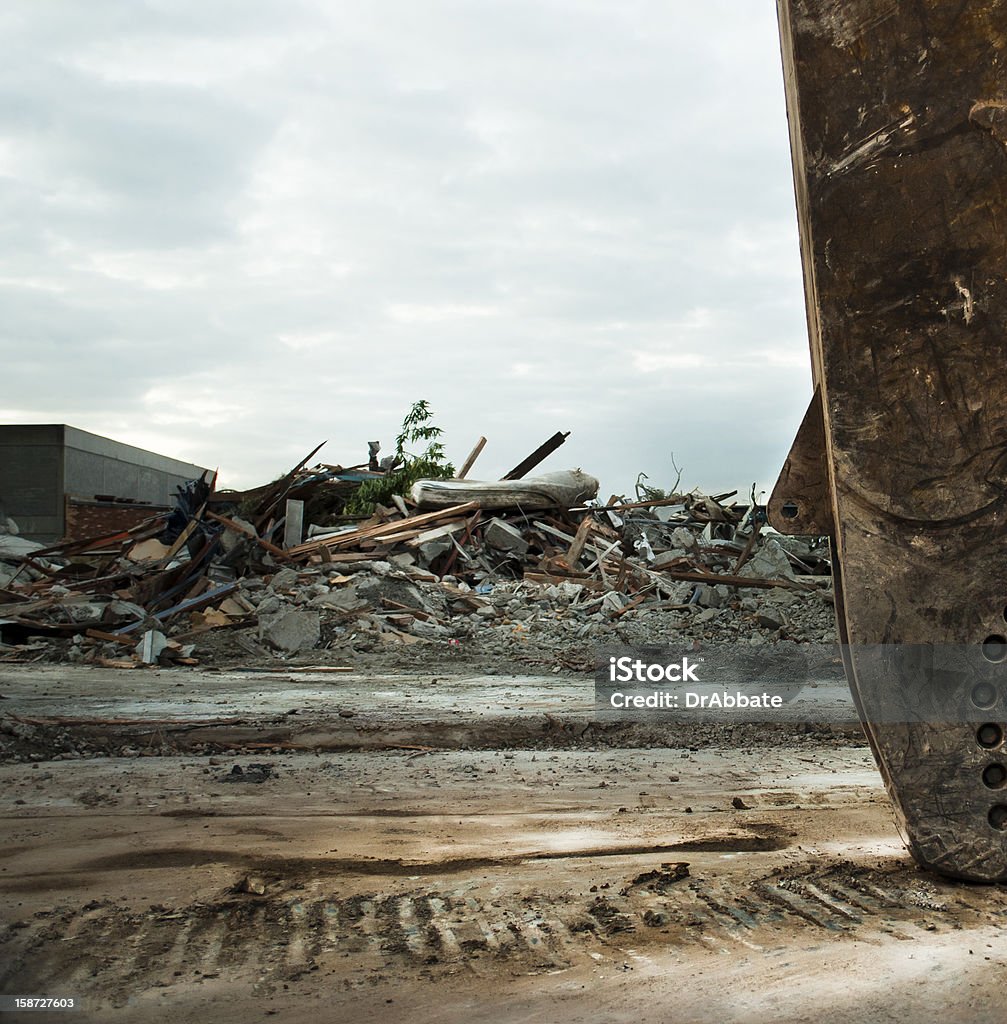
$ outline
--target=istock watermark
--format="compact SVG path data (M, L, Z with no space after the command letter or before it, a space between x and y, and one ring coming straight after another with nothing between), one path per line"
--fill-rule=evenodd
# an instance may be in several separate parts
M683 656L679 662L664 664L630 656L617 657L613 655L609 657L609 680L613 682L700 682L696 674L697 662L690 663L689 656Z
M821 721L822 704L828 704L835 720L856 720L856 713L848 690L838 649L825 645L773 644L756 650L749 644L731 643L682 648L670 645L611 648L606 646L596 651L596 702L599 719L665 719L675 715L737 721L797 721L811 716Z
M612 709L679 709L737 709L782 708L785 696L778 693L747 694L740 691L730 692L700 692L700 659L686 655L677 660L667 661L654 660L632 655L610 655L607 682L614 684L644 684L645 689L668 683L697 684L697 689L684 688L680 690L653 689L649 692L628 692L624 686L609 693L609 704Z
M927 723L937 726L969 724L985 735L1003 736L1003 721L1007 720L1007 643L846 645L781 642L769 644L733 643L690 643L677 646L600 647L596 650L595 711L599 720L681 720L701 718L711 722L761 722L850 723L858 721L858 710L867 724ZM853 699L846 671L857 690L857 704Z

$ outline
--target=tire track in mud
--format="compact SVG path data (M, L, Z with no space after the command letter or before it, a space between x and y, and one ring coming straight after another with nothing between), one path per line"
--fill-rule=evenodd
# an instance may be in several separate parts
M274 886L262 895L225 892L218 901L173 908L158 906L138 915L108 901L43 912L0 935L0 991L72 990L120 1005L140 989L187 984L221 976L254 981L258 991L294 981L313 970L341 976L344 984L367 984L385 971L413 970L429 976L468 969L485 975L502 969L512 973L562 970L586 959L620 961L646 950L740 945L755 950L779 947L796 928L806 930L810 942L886 936L908 940L921 932L1005 923L1007 919L1007 891L992 887L972 887L926 876L907 865L871 868L845 863L782 871L733 885L727 878L691 877L684 865L667 863L603 892L525 895L501 892L501 885L475 878L455 888L428 887L393 893L376 891L348 896L325 890L324 882Z

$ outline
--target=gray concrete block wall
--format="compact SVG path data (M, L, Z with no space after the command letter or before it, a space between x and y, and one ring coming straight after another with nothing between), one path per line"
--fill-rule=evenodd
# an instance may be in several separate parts
M2 425L0 429L0 509L16 521L22 534L32 539L55 539L62 534L64 517L63 496L63 425Z
M65 425L0 425L0 499L8 514L16 520L24 536L44 541L57 540L64 532L64 495L89 498L99 493L163 505L174 505L176 487L202 474L203 468L166 457Z
M184 479L192 479L193 475L198 476L203 472L203 468L69 426L64 426L64 444L67 449L90 453L123 462L134 466L148 468L160 474L172 475Z
M185 474L161 471L145 466L139 466L118 458L69 447L65 449L64 478L65 493L73 496L88 497L101 494L152 502L156 504L173 504L177 485L199 476L202 470L194 466Z

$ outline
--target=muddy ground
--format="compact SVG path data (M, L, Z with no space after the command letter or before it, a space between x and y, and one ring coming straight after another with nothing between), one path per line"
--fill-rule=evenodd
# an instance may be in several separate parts
M0 993L76 997L85 1008L69 1020L127 1022L367 1021L398 1022L616 1022L1000 1020L1007 891L947 882L915 869L897 834L877 771L856 725L837 712L843 696L826 686L791 718L763 728L712 722L592 729L591 677L480 677L446 668L409 674L134 672L29 665L1 672ZM53 1014L6 1014L3 1021L52 1019Z

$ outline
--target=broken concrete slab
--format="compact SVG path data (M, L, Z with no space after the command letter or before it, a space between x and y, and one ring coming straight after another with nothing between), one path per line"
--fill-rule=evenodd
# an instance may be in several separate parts
M778 608L785 608L798 603L802 600L802 596L793 590L781 588L777 588L768 592L762 596L762 605L772 605Z
M454 535L460 535L467 527L467 522L459 521L428 530L405 542L406 546L414 550L421 564L428 565L438 557L453 549L454 545Z
M794 573L786 553L778 542L772 538L768 538L763 544L752 556L739 571L738 576L766 579L794 579Z
M309 607L341 612L356 612L364 610L370 606L369 601L360 596L355 587L350 586L340 590L332 591L317 595L308 602Z
M142 621L147 615L146 609L133 602L118 599L113 601L108 605L107 610L114 618L121 618L132 619L136 621Z
M235 514L230 517L230 521L242 530L246 531L245 535L232 529L225 529L220 534L220 543L223 551L228 554L245 541L247 536L256 537L257 533L253 524Z
M380 608L382 600L386 600L430 613L434 613L424 596L416 586L407 580L392 576L367 579L355 585L356 592L373 607Z
M73 622L78 623L92 622L100 620L105 611L106 605L101 603L76 599L69 599L62 603L63 608Z
M439 639L447 636L449 632L447 628L434 622L417 619L411 624L410 631L417 636L428 639Z
M762 607L756 614L756 621L759 626L766 629L775 630L781 629L787 625L787 620L782 611L777 608L769 607Z
M288 568L284 568L275 573L270 582L272 589L276 591L288 590L294 587L298 583L299 575L295 570Z
M292 653L316 648L320 640L320 617L318 612L302 608L291 608L282 611L268 618L259 620L259 639L275 649Z
M515 555L520 557L527 553L529 544L520 531L510 524L498 518L493 518L484 527L483 536L487 545L496 550Z
M145 664L153 664L157 663L159 656L168 646L169 642L165 634L157 630L147 630L142 636L134 649L136 653Z
M693 532L684 527L677 527L672 531L671 538L671 543L674 548L681 548L687 551L694 551L698 545L697 540Z
M682 559L689 557L689 552L685 549L680 547L676 547L660 553L656 555L653 564L653 569L662 569Z

